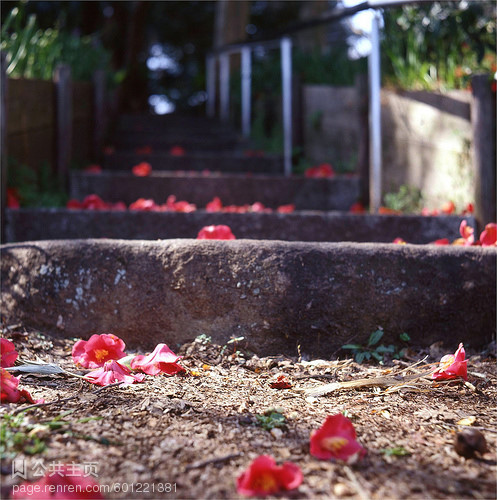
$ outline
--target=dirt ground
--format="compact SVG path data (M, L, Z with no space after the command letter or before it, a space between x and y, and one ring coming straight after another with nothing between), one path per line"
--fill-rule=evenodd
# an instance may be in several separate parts
M104 496L109 498L237 498L236 479L258 455L271 454L278 462L291 461L301 466L305 481L298 489L281 497L314 499L347 498L399 499L456 498L494 499L496 495L496 384L495 344L480 354L467 350L469 385L460 381L434 384L427 377L396 386L344 388L320 397L313 397L301 391L328 383L384 376L392 377L426 371L421 365L411 366L428 355L424 363L436 362L451 350L435 344L428 350L410 350L406 360L377 365L357 364L351 360L301 360L282 357L260 358L243 353L243 341L218 347L202 337L174 351L184 356L180 363L188 370L186 376L146 376L145 382L125 387L114 386L101 389L82 380L64 375L22 375L20 387L28 389L34 397L52 403L17 414L17 422L10 417L23 405L2 405L2 497L6 499L13 484L22 483L21 477L12 478L12 461L23 461L28 479L33 480L36 468L64 462L92 468L98 482L113 489ZM312 430L318 428L328 415L344 412L354 424L359 441L368 453L360 462L348 465L318 460L309 454L309 438ZM73 365L70 352L75 339L56 339L36 333L11 331L3 335L14 342L21 358L56 363L71 372L85 374ZM485 435L490 451L482 459L463 459L454 450L455 433L464 427L457 423L466 417L476 417L473 425ZM284 415L283 426L267 430L260 424L272 409ZM272 389L269 383L283 373L294 387L288 389ZM28 454L36 438L46 450L32 455ZM8 438L15 431L26 437L25 441Z

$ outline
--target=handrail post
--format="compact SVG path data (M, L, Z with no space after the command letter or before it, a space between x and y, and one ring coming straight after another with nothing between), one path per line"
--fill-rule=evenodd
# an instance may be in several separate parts
M285 176L290 176L292 172L292 58L292 40L288 37L283 37L280 42L281 52L282 87L282 102L283 120L284 142L284 168Z
M370 183L369 187L370 197L370 211L377 214L381 204L382 192L382 170L381 117L381 84L380 51L379 26L379 14L376 10L372 20L371 39L371 52L368 59L369 81L370 104L369 115L370 159Z
M229 53L223 53L220 57L220 117L222 122L225 123L229 121L229 92L230 94L229 84L230 68Z
M207 103L207 116L210 118L214 118L215 114L216 96L216 56L207 56L206 65L206 69Z
M246 46L242 48L241 55L242 55L241 66L241 88L242 98L241 102L242 108L242 135L249 138L251 129L251 51L249 47Z
M68 180L69 164L71 160L72 144L72 96L71 69L69 65L61 64L55 68L54 79L56 90L56 169L58 179L62 187L66 189Z

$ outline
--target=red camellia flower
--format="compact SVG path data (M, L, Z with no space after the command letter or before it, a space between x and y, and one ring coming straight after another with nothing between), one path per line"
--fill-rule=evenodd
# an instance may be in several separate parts
M147 155L152 153L152 147L148 145L145 146L136 148L135 151L138 155L139 154Z
M458 348L454 354L446 355L441 358L439 367L432 375L433 380L447 380L461 377L465 380L467 380L467 361L465 358L465 351L462 343L460 343Z
M109 385L118 382L124 382L123 385L127 385L137 382L142 382L145 376L144 374L132 374L127 367L114 360L110 360L105 362L103 366L87 374L85 378L90 379L88 381L94 384L102 386Z
M111 360L117 360L125 356L124 350L126 345L120 338L112 334L93 334L88 341L80 340L75 343L72 349L72 358L74 363L85 368L98 368L104 365L105 362Z
M20 204L18 190L15 188L7 188L6 196L7 198L7 202L6 206L12 209L16 209L20 208Z
M361 202L356 202L350 207L349 212L351 213L362 214L366 212L365 208L364 207Z
M22 500L26 499L35 500L49 499L64 500L77 500L81 499L92 500L99 500L104 498L101 493L98 483L92 477L85 477L84 471L79 468L74 464L60 464L52 471L47 470L44 477L33 483L25 482L19 485L13 486L12 497L15 500Z
M95 174L100 174L102 171L102 167L99 165L93 164L84 168L84 172L86 173Z
M461 221L459 230L462 237L454 241L454 245L459 245L470 246L474 244L474 229L469 225L465 219Z
M336 176L333 167L328 163L324 163L318 166L306 169L305 174L306 177L315 178L330 178Z
M138 176L148 176L151 174L152 168L150 164L146 162L142 162L132 167L132 171L133 175Z
M456 208L454 202L452 201L448 201L442 205L441 212L444 214L449 215L454 213Z
M177 363L182 357L177 355L165 344L162 343L157 345L153 352L146 356L142 355L138 355L133 358L130 365L133 370L139 370L150 375L157 375L161 373L171 376L187 371Z
M297 465L290 462L286 462L279 467L272 456L262 455L255 459L246 471L241 474L237 479L237 492L242 495L247 496L262 496L274 494L279 492L291 490L299 487L303 480L303 475L300 469Z
M497 246L497 223L490 223L485 226L484 230L480 236L480 241L482 246Z
M232 240L236 239L232 232L230 227L226 225L212 225L210 226L206 226L201 229L197 235L197 239L223 240Z
M276 380L270 383L270 387L272 388L281 389L287 389L292 387L292 384L290 383L285 375L279 375Z
M430 243L431 244L442 246L445 245L449 245L450 243L448 239L446 238L441 238L443 239L438 239Z
M407 244L407 242L401 238L399 237L398 237L394 239L393 242L395 244L403 245Z
M28 402L30 403L41 402L44 400L35 401L27 390L23 389L19 390L18 387L19 383L19 379L12 375L6 370L2 368L0 371L0 384L1 390L0 403L16 403Z
M214 197L206 206L206 211L209 212L218 212L222 210L223 206L220 198L218 197Z
M291 213L295 211L295 205L293 204L288 204L286 205L282 205L277 208L277 212L280 213Z
M185 153L185 149L181 146L176 145L176 146L171 147L170 152L171 155L174 156L183 156Z
M332 416L328 416L325 422L319 429L312 431L310 441L310 453L317 458L325 460L336 459L348 462L365 455L366 451L356 440L356 432L350 420L340 413Z
M13 366L18 356L18 354L13 343L6 339L2 338L0 339L1 359L1 368L5 368Z

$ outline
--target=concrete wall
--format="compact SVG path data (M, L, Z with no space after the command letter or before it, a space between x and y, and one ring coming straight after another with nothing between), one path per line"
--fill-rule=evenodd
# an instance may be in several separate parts
M439 206L450 198L460 206L474 200L474 187L471 149L470 92L456 90L446 94L440 94L422 91L418 92L395 91L383 89L381 94L382 104L382 133L384 176L383 181L383 193L397 191L401 184L406 184L417 187L423 191L427 206ZM315 162L329 162L333 165L348 164L357 162L359 147L359 100L355 88L333 87L317 85L304 86L304 128L305 156Z

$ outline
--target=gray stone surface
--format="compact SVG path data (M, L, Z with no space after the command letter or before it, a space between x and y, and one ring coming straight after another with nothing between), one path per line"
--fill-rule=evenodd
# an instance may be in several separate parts
M217 195L225 205L237 205L252 204L257 201L272 209L282 205L293 203L298 210L338 210L347 211L358 200L360 193L360 182L358 178L336 177L332 179L315 179L302 177L252 176L248 177L237 175L207 176L180 176L160 171L146 177L137 177L128 172L105 173L94 175L82 173L73 173L71 177L71 197L81 200L88 194L96 194L106 201L122 201L129 205L140 197L153 199L158 203L164 203L169 195L175 195L178 200L185 200L203 209Z
M282 353L295 355L299 345L302 352L317 356L330 356L347 342L365 343L371 332L381 326L385 329L384 343L397 343L399 333L407 332L415 345L428 345L439 340L452 349L460 342L475 348L489 342L495 334L496 298L495 280L497 251L493 248L399 245L290 243L269 241L208 241L174 240L160 242L140 241L72 240L3 245L1 249L1 272L2 314L6 324L18 324L67 337L88 338L91 334L111 332L123 338L130 347L141 346L149 348L162 341L174 348L202 334L211 336L213 341L223 344L233 337L246 337L242 345L262 355Z
M26 209L7 210L7 242L53 239L96 238L149 239L195 238L201 228L207 225L227 224L238 238L294 241L351 242L391 242L398 236L411 243L428 243L440 238L447 238L451 241L459 237L459 226L463 217L456 216L425 217L421 216L369 215L346 214L337 212L320 212L302 211L289 214L269 213L208 213L201 209L193 213L143 212L77 211L62 209ZM464 217L473 228L476 222L470 217Z

